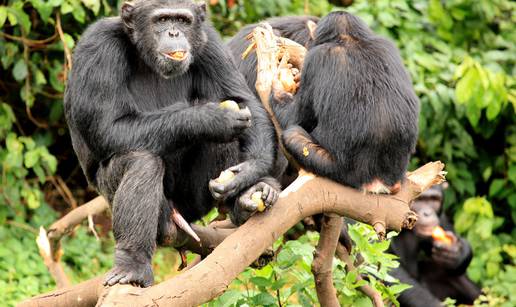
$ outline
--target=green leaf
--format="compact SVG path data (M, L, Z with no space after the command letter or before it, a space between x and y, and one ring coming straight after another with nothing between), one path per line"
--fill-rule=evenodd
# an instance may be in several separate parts
M478 71L476 69L472 68L465 73L464 77L459 80L456 86L456 90L455 92L458 103L463 104L469 101L473 94L480 82L479 77Z
M45 148L44 152L41 155L41 159L43 160L50 171L50 172L55 173L57 169L57 163L58 163L56 158L48 152L49 151Z
M484 181L490 180L488 179L491 177L492 173L492 167L490 166L488 167L484 170L484 171L482 175Z
M87 8L88 8L93 11L96 16L99 12L100 8L100 0L81 0Z
M516 185L516 164L511 164L508 171L508 177L511 182L515 185Z
M274 305L276 301L276 300L273 296L268 293L264 293L261 293L253 297L252 300L255 306L265 306Z
M40 156L39 151L37 150L32 150L25 153L25 155L24 164L26 168L31 168L37 164L35 163L38 163Z
M38 178L39 182L42 184L46 182L46 175L44 169L39 165L35 165L33 169L34 172Z
M2 28L5 23L5 22L7 18L7 11L6 7L2 6L0 6L0 28Z
M13 5L13 6L7 8L9 14L12 14L15 18L16 22L20 24L25 33L29 33L31 28L31 22L29 16L24 12L22 7L18 7ZM12 25L11 19L9 19L11 23ZM21 2L19 4L23 5Z
M262 287L268 287L271 285L271 281L270 280L263 277L253 277L248 280L257 286Z
M23 59L19 59L16 63L13 69L12 73L15 80L20 81L24 80L27 77L28 73L28 69L26 64L24 60Z
M490 186L489 191L489 196L492 197L496 196L504 187L506 183L506 180L502 179L496 179L495 181L494 179Z
M73 49L75 45L75 42L72 36L66 33L64 33L64 39L68 48L71 49Z
M472 103L469 103L466 110L466 115L469 121L473 127L477 127L481 117L482 111L476 104Z
M53 8L53 6L47 2L39 0L32 0L30 1L34 7L38 12L40 16L42 21L46 24L50 18L52 14Z
M502 104L500 101L496 100L493 100L489 103L486 114L488 120L491 121L497 118L498 114L499 115L502 108Z

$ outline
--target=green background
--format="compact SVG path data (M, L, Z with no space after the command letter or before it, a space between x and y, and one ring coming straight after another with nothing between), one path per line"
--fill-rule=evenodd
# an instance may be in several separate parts
M446 210L455 220L457 231L470 240L475 255L467 274L484 288L486 294L476 305L512 306L516 304L515 234L516 208L516 91L515 71L516 49L516 3L508 0L357 0L332 3L353 3L346 9L364 19L374 31L395 41L413 78L414 87L421 101L420 137L411 168L433 160L445 161L450 186L446 192ZM96 194L87 187L72 150L63 114L63 90L69 64L66 59L86 26L102 16L116 15L120 2L107 0L1 0L0 6L0 301L10 306L22 299L54 288L54 283L38 253L35 238L40 226L48 226L57 218ZM283 244L277 260L260 270L247 270L231 286L228 292L210 305L216 306L247 305L314 305L316 299L310 265L317 234L309 233L298 240ZM326 1L306 0L211 0L211 18L224 37L229 37L244 25L270 16L302 14L322 15L337 8ZM71 236L63 240L65 269L74 282L98 275L110 268L113 243L106 218L96 218L101 240L97 241L85 224L77 228ZM367 261L359 267L360 272L370 276L370 283L380 291L385 299L395 300L395 295L404 289L404 285L385 286L380 280L389 280L387 269L397 265L392 256L385 253L388 243L374 243L374 234L365 225L356 225L350 230L356 245L354 253L360 251ZM335 281L343 305L370 306L370 301L354 288L360 285L355 274L346 274L341 263L336 261ZM176 274L177 255L169 250L160 250L153 264L159 281Z

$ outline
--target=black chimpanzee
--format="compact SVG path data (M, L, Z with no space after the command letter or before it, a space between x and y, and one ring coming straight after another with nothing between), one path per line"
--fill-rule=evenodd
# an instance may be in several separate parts
M187 222L199 219L216 204L209 191L233 208L234 219L241 222L251 214L247 200L237 196L248 194L245 190L263 190L263 197L270 205L277 197L276 187L270 187L274 182L265 178L271 170L276 150L273 129L264 109L250 91L213 27L205 19L206 7L186 0L136 0L122 5L120 17L102 19L91 26L83 35L75 50L74 63L65 97L65 110L74 148L88 180L111 204L113 212L113 229L116 242L114 268L106 277L106 284L127 283L149 286L153 281L151 261L155 247L175 225L189 229ZM208 182L229 166L236 175L229 183ZM247 109L236 111L221 108L218 103L226 99L234 100ZM176 223L170 223L171 216Z
M414 150L418 133L419 102L412 88L411 79L404 67L397 48L389 41L374 34L360 18L346 12L340 11L330 13L318 22L314 39L310 42L302 71L300 88L294 96L282 90L281 85L274 85L271 100L274 111L284 129L282 139L288 151L305 169L334 180L345 185L375 193L396 193L404 176L410 156Z
M480 294L479 288L466 276L465 272L472 258L471 248L466 240L457 236L453 232L453 227L444 214L440 214L443 201L443 190L441 186L435 186L422 194L410 207L420 216L413 231L403 231L391 242L391 251L400 257L400 267L394 270L392 274L403 282L414 286L403 292L399 298L401 306L441 306L441 301L448 297L456 299L458 304L471 304ZM445 243L432 239L432 231L439 225L447 230L446 235L450 240L450 244Z

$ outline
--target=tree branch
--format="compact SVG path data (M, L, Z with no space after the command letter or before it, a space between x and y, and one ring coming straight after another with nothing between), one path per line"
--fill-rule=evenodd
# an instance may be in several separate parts
M323 217L318 245L314 254L314 258L312 264L312 272L314 276L317 295L321 306L334 307L340 306L335 289L333 285L333 279L332 268L333 260L338 243L340 232L343 225L343 218L336 215L325 214Z
M270 210L254 216L223 241L212 253L196 266L185 272L160 284L144 289L118 285L109 289L98 306L141 306L145 305L174 306L196 306L209 301L223 293L234 279L255 260L284 233L303 218L317 214L326 213L341 215L372 225L380 223L387 229L399 231L403 228L411 228L415 223L416 217L407 204L425 188L443 181L442 172L444 164L437 162L428 164L412 173L402 188L402 192L395 195L366 195L354 189L340 185L327 179L308 174L302 175L282 193L279 200ZM91 294L93 288L97 289L103 279L95 279L97 283L92 281L37 297L22 303L18 306L58 307L63 306L92 306L92 304L77 305L77 297L63 295L63 293L81 293L81 289ZM418 183L412 182L410 178L418 178ZM202 240L202 235L198 233Z

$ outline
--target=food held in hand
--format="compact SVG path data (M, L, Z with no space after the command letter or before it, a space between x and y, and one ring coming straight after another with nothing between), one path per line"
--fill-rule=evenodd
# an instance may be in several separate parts
M256 192L251 195L251 200L257 204L257 209L259 212L263 212L265 209L265 204L263 200L262 199L262 192Z
M450 245L452 244L452 240L446 234L443 228L439 226L436 226L432 232L432 238L436 241L437 241Z
M235 174L231 171L227 170L222 172L221 173L217 179L215 180L216 182L221 184L225 184L231 181L235 176Z
M238 103L232 100L228 100L221 102L219 106L223 109L227 109L235 111L239 111L240 109Z

